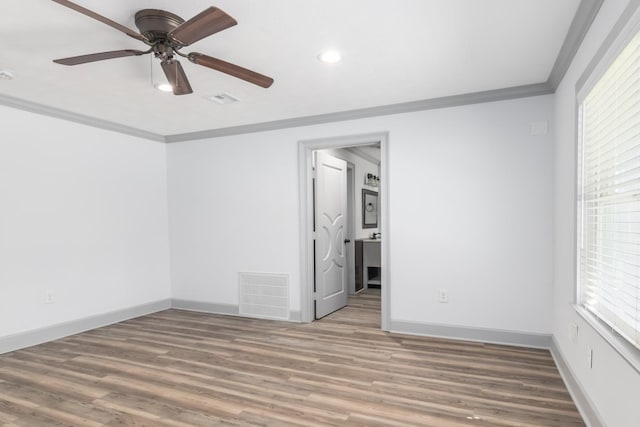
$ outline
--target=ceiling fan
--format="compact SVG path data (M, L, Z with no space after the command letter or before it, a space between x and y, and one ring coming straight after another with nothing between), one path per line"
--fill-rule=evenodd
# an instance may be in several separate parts
M187 21L170 12L154 9L139 10L135 15L135 24L141 33L139 33L68 0L51 0L106 24L146 44L150 49L144 50L127 49L97 53L53 60L56 64L75 65L116 58L131 56L138 56L152 53L158 59L175 95L191 94L193 91L181 64L175 57L179 56L187 58L190 62L216 70L265 88L270 87L274 80L269 77L228 62L197 52L183 53L179 50L204 38L238 24L235 19L216 7L210 7Z

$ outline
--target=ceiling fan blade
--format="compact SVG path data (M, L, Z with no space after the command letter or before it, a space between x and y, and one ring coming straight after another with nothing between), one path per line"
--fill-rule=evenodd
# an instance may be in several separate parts
M161 65L164 72L169 83L172 87L174 95L180 95L189 94L193 92L184 70L179 61L172 59L162 61Z
M123 50L103 52L72 57L57 59L52 62L64 65L77 65L92 62L111 59L132 56L137 56L150 53L146 51L133 50L129 49L127 50Z
M274 81L272 78L230 63L210 56L199 53L190 53L187 58L192 62L227 74L265 88L270 87Z
M237 21L223 11L215 7L209 7L202 12L185 22L169 33L170 37L185 46L189 45L208 36L228 28L237 24Z
M70 1L64 0L51 0L76 11L80 13L95 19L116 29L136 39L143 41L147 41L146 37L145 37L137 32L126 27L120 24L94 12Z

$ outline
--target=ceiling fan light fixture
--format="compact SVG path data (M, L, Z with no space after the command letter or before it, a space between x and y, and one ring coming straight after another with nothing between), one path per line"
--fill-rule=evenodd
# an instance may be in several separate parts
M151 83L154 88L162 92L172 92L173 88L167 79L162 69L161 64L157 59L150 55L150 71Z
M335 50L328 50L324 51L318 55L318 60L321 62L328 64L332 64L340 62L342 58L342 56L339 51Z

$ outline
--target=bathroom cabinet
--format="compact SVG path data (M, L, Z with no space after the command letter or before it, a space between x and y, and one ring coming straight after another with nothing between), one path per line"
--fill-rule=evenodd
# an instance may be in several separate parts
M381 240L377 239L357 239L355 247L355 291L358 292L363 289L367 289L370 287L379 287L381 284Z

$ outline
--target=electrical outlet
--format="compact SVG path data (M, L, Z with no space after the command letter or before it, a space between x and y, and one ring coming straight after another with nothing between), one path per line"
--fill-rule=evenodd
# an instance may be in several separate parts
M439 302L442 303L448 303L448 290L444 289L440 289L439 294Z
M52 304L55 302L54 293L53 291L47 291L45 294L45 301L44 299L45 304Z
M574 323L570 323L568 328L570 341L574 344L577 340L578 334L579 332L578 325Z

